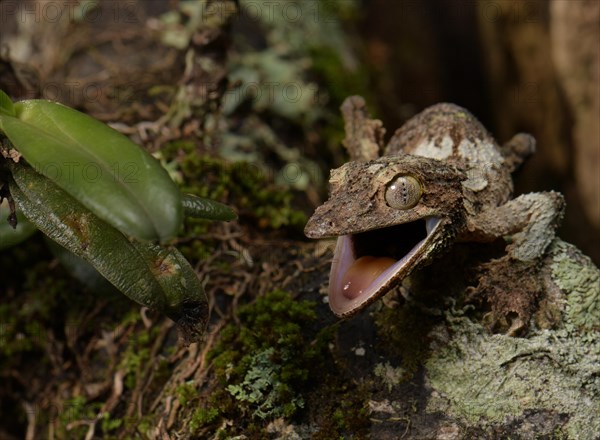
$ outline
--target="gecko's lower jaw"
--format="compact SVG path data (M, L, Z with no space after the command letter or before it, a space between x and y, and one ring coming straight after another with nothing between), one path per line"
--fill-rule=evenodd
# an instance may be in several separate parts
M436 235L440 233L441 218L429 217L417 221L351 235L339 236L337 242L329 279L329 303L332 310L338 317L349 317L380 297L406 277L427 254Z

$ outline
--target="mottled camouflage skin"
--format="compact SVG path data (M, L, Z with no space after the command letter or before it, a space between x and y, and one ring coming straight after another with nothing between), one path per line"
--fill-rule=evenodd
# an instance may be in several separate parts
M330 173L330 198L317 209L306 225L305 232L308 237L316 238L354 234L406 223L433 216L442 218L441 224L428 246L418 250L422 254L417 261L402 270L389 286L390 289L417 268L429 262L437 254L457 241L491 241L510 235L505 264L513 260L533 264L541 258L552 239L563 212L564 202L560 194L552 192L526 194L512 199L513 186L511 174L535 149L535 140L527 134L518 134L501 148L476 118L459 106L444 103L430 107L414 117L397 130L385 146L383 140L385 131L380 121L368 119L363 98L349 96L342 106L346 133L344 144L350 155L351 161ZM422 184L423 194L418 204L411 209L401 210L390 208L384 200L384 191L391 180L400 174L416 177Z

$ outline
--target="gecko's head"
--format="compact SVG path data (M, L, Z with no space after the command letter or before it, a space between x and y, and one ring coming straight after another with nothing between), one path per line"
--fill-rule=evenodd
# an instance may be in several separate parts
M402 155L382 158L366 162L352 162L332 171L330 181L330 199L317 209L305 227L305 233L309 238L338 237L329 279L329 303L333 312L340 317L347 317L362 309L400 283L411 271L429 261L431 257L450 244L463 216L461 182L465 177L460 171L444 162L433 159L409 155Z

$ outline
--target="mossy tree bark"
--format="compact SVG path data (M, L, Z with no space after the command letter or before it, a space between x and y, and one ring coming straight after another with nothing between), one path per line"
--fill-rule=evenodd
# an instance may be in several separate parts
M529 332L517 338L491 332L486 326L486 303L466 294L476 282L481 263L500 255L503 247L462 245L411 279L411 301L393 293L353 320L335 320L324 300L331 257L331 242L309 242L301 236L306 214L324 197L326 172L344 160L339 143L343 133L337 107L348 94L369 95L368 72L340 23L351 30L358 11L347 1L335 11L312 1L300 19L290 20L293 4L284 16L269 2L238 2L247 12L240 14L235 1L183 2L181 9L168 11L157 2L128 2L128 9L109 10L116 2L99 3L92 22L63 15L64 22L10 23L1 30L15 49L0 61L0 86L15 97L56 93L54 97L110 123L158 155L184 191L223 201L238 208L241 221L225 225L192 220L176 244L203 280L212 310L212 322L202 344L180 345L172 322L153 311L138 308L116 293L87 289L62 269L39 236L0 256L2 272L0 322L2 420L13 421L0 429L2 438L378 438L593 438L600 430L600 357L598 269L574 247L556 239L542 267L544 288ZM548 94L548 112L560 100L555 85L530 77ZM508 125L523 112L501 99ZM542 31L534 25L507 38L511 41ZM259 18L247 8L258 5L264 13ZM102 90L93 100L83 91ZM500 32L491 24L485 36ZM301 89L303 98L288 94ZM512 135L515 124L505 129Z

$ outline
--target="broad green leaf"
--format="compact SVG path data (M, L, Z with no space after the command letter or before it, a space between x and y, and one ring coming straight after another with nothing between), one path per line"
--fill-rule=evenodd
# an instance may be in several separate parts
M118 290L89 263L68 250L46 236L46 243L52 253L72 276L96 293L102 294L113 293L118 293Z
M130 240L116 229L101 220L50 180L26 166L12 165L11 169L14 180L10 185L10 190L18 207L29 220L50 238L79 257L87 261L105 278L127 296L138 303L161 311L175 321L183 332L183 336L189 341L198 339L206 325L208 317L208 305L203 289L193 269L181 254L174 247L162 247L152 243Z
M185 216L188 217L200 218L212 220L216 220L229 221L237 219L237 214L228 206L218 202L208 199L189 194L184 194L182 197L182 202Z
M14 104L10 98L4 91L0 90L0 114L4 114L10 116L14 116L15 114Z
M43 100L18 101L15 105L16 117L0 114L0 129L34 169L52 180L99 217L126 234L142 240L168 240L176 235L182 224L181 196L177 187L168 174L153 157L123 135L89 116L60 104Z
M30 223L20 212L17 212L17 218L18 222L15 230L7 221L10 211L8 207L3 204L0 207L0 250L6 249L16 245L22 242L28 238L37 230L35 226Z

